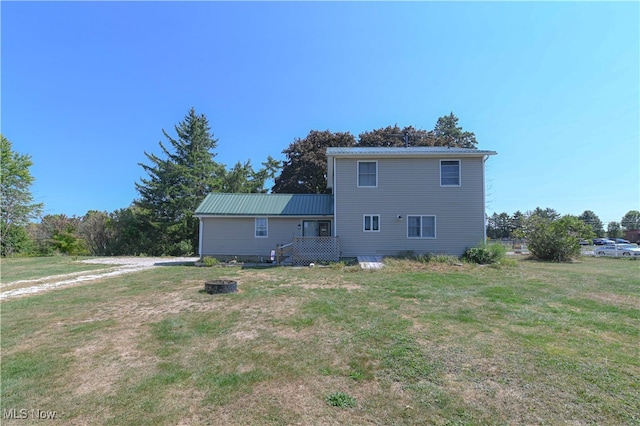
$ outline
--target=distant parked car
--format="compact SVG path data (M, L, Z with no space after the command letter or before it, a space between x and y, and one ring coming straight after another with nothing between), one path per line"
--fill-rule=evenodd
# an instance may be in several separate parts
M630 242L630 241L625 239L619 238L615 238L615 243L618 244L629 244Z
M623 257L640 258L640 249L637 245L631 244L606 244L595 249L595 255L600 256Z
M579 242L580 245L590 245L592 244L591 241L584 239L580 239Z
M593 240L594 245L599 245L612 244L616 243L614 241L606 238L597 238Z

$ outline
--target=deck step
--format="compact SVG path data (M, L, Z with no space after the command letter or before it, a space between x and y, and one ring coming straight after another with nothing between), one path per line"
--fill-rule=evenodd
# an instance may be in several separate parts
M381 269L384 265L382 261L383 260L383 256L366 255L368 256L357 256L358 263L362 269Z

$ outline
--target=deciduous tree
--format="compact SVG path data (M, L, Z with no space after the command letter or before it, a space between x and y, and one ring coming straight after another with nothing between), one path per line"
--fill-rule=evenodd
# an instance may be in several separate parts
M597 215L592 211L586 209L578 218L588 225L591 226L594 232L597 237L601 237L604 235L604 231L603 224Z
M56 252L66 254L76 255L80 253L84 247L84 243L81 242L82 239L77 232L80 224L80 219L74 216L70 217L64 214L43 215L40 223L36 224L33 237L39 255L49 255Z
M433 131L417 129L412 126L401 128L397 125L366 131L360 134L357 142L349 132L343 133L334 133L328 130L324 131L313 130L303 139L296 138L283 153L287 156L280 174L276 179L272 191L278 193L330 193L326 186L327 181L326 147L398 147L405 146L405 141L410 146L447 146L454 147L475 148L476 142L475 135L471 132L464 131L458 125L458 118L452 113L446 116L439 118Z
M334 133L328 130L324 131L317 131L313 130L303 139L296 138L283 152L286 156L281 173L275 180L272 192L277 193L303 193L320 194L331 193L327 186L327 168L326 147L351 147L355 145L355 138L349 133Z
M554 220L559 218L560 214L555 210L551 208L547 208L543 209L539 207L536 207L533 212L530 212L529 216L536 216L541 218L546 219Z
M86 213L81 219L78 228L78 233L84 242L84 246L91 255L101 256L108 255L112 238L112 232L111 219L109 214L101 211L91 210Z
M34 203L31 189L34 179L29 170L33 163L30 156L12 151L12 143L4 135L0 135L0 168L1 172L0 195L0 222L1 252L3 256L11 254L24 242L25 228L30 219L36 218L41 212L43 205L39 203Z
M51 242L58 252L68 255L75 256L88 253L83 239L78 235L77 230L70 226L68 228L55 232L51 239Z
M576 257L580 254L579 240L582 238L589 239L595 236L591 227L587 225L576 216L567 215L560 218L553 219L540 215L532 215L527 218L526 225L524 229L524 235L527 240L527 246L533 256L539 259L560 262L568 261Z
M617 222L614 221L609 223L607 227L607 234L608 238L620 238L622 235L621 223Z
M640 229L640 211L636 210L631 210L625 214L620 223L622 227L626 230L636 230Z
M417 129L412 126L401 128L396 124L393 126L387 126L387 127L364 132L359 135L357 146L362 147L401 147L406 145L411 146L437 146L438 142L433 133L422 129Z

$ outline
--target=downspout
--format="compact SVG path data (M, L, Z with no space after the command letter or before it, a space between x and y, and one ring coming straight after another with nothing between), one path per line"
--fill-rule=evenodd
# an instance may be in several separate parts
M199 216L199 253L198 253L201 259L203 258L203 233L204 227L203 218Z
M337 190L336 183L336 159L337 158L333 157L333 175L331 178L333 182L333 190L332 188L333 196L333 231L332 236L337 237L337 200L336 194Z
M483 156L482 173L482 178L483 186L482 184L483 210L482 214L483 218L483 244L486 244L487 240L487 236L486 232L487 228L487 223L486 200L486 187L485 189L486 181L485 171L486 167L486 162L489 158L488 154Z

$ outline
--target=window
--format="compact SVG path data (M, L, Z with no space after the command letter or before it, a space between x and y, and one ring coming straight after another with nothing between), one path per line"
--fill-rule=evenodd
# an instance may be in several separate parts
M435 216L407 216L407 238L436 238L436 231Z
M258 238L267 238L268 236L268 222L267 218L256 218L255 221L255 237Z
M377 161L358 161L358 187L377 187Z
M305 237L314 237L318 236L318 222L315 220L311 221L303 221L302 232L302 236Z
M322 237L331 236L331 222L323 220L303 220L302 231L302 237Z
M378 232L380 229L379 225L380 223L380 216L378 215L364 215L363 218L363 231L366 232Z
M461 186L460 171L460 160L440 160L440 170L441 186Z

